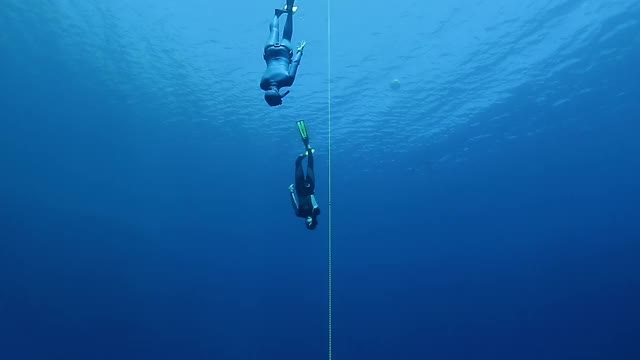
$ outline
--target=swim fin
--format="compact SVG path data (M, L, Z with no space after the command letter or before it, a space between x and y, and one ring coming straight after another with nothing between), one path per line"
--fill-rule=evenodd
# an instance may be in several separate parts
M297 121L297 126L302 140L306 148L309 146L309 137L306 125L303 119L299 121Z

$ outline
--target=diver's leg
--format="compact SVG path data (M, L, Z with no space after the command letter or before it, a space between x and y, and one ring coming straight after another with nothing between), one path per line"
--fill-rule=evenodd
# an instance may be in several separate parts
M291 49L291 44L293 29L293 10L292 12L293 4L293 0L287 0L287 19L285 23L282 39L283 45L287 46Z
M313 152L310 147L308 153L307 151L308 156L307 163L307 171L306 182L310 184L310 187L313 192L315 188L315 180L314 163L314 159Z
M276 8L274 17L269 27L270 33L269 38L265 47L271 46L275 44L279 43L279 17L283 14L283 10L277 9Z
M305 178L304 172L302 166L302 162L304 158L304 154L301 154L301 155L297 157L295 164L295 183L296 189L300 190L304 188Z

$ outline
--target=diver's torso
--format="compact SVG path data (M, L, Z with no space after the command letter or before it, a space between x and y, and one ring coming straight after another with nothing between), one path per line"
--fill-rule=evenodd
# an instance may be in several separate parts
M292 50L287 45L279 44L274 45L269 45L264 48L264 58L267 63L274 60L281 59L289 63L292 57Z
M312 216L313 212L313 203L311 199L311 196L301 196L303 197L299 197L299 216L303 217Z
M289 70L291 59L291 50L286 46L280 45L276 46L272 45L265 48L264 58L267 65L267 68L263 75L261 83L261 89L266 90L270 88L271 84L275 84L280 87L289 86L291 82L289 74Z

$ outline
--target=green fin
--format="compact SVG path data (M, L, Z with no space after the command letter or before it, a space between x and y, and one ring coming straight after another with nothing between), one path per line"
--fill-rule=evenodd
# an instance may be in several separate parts
M309 141L308 131L307 130L305 122L302 120L298 121L297 120L297 124L300 135L304 144L307 145L308 145Z

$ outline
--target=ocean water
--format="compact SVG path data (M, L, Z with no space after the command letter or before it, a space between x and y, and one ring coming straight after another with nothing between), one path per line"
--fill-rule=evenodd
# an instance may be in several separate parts
M308 41L295 84L282 107L268 108L258 85L264 67L262 49L276 1L0 0L0 359L223 359L328 359L328 238L332 238L332 359L640 359L640 141L640 2L636 0L408 1L403 2L300 0L294 24L294 42ZM286 187L292 182L294 158L303 150L294 121L306 119L316 153L320 226L309 232L291 210ZM331 180L331 230L328 217L329 175Z

